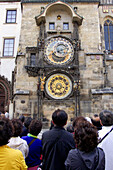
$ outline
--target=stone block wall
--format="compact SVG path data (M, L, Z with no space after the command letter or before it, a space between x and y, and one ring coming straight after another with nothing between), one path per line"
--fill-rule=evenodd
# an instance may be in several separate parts
M77 13L81 16L83 17L83 21L81 26L79 28L79 37L81 41L81 48L85 50L84 51L85 53L90 52L88 53L93 52L93 53L98 51L98 46L100 42L100 38L99 19L98 7L98 3L86 3L80 4L82 3L76 4L76 3L72 5L77 6Z
M20 36L21 34L20 39L20 47L21 51L25 53L26 46L27 47L31 47L35 46L36 48L37 44L37 40L39 33L39 27L37 27L35 19L35 16L39 15L41 10L41 7L45 6L48 4L39 3L35 4L37 3L26 3L23 5L22 20L21 31Z
M66 101L61 101L63 102L55 101L44 101L43 104L43 116L45 117L49 120L51 120L52 116L52 113L57 109L65 110L68 115L68 121L70 121L70 119L76 116L75 113L75 104L74 103L76 102L72 101L68 101L70 100Z

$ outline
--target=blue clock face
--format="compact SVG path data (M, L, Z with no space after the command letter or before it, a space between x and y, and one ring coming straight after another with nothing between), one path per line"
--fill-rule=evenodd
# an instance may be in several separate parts
M63 65L67 64L73 60L74 50L72 45L67 39L59 37L55 38L52 38L46 43L44 51L45 59L45 60L51 64L58 65Z

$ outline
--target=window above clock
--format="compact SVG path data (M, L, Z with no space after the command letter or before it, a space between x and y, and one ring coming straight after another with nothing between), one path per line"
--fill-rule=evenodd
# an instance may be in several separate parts
M55 30L55 23L51 22L50 24L49 22L49 30Z
M69 23L63 23L63 30L69 30Z

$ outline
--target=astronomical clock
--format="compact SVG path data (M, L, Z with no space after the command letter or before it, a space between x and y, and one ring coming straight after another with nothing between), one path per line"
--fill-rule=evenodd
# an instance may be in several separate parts
M64 69L65 67L66 69L67 65L71 63L73 59L74 53L73 44L72 46L71 42L66 39L61 37L55 37L57 38L52 37L54 38L49 39L45 45L44 52L44 60L49 64L55 66L55 68L57 68L57 65L59 69L60 67L61 72L57 71L57 69L56 69L56 73L51 73L51 75L47 78L45 86L46 93L50 98L58 100L63 99L64 99L70 96L72 92L72 82L71 78L66 72L66 75L64 71L62 74L62 65Z
M55 37L57 38L52 38L46 43L44 51L45 59L48 63L55 65L64 65L68 64L73 60L74 50L72 45L67 39L59 37Z

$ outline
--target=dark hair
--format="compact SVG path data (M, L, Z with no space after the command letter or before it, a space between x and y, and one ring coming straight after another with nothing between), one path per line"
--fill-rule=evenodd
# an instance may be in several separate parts
M42 128L42 122L38 120L32 120L29 127L29 132L33 135L37 136L40 132Z
M65 125L67 121L68 117L66 112L63 110L57 109L54 113L53 111L52 118L53 122L58 126L62 126L61 127Z
M20 136L20 135L22 132L23 125L21 121L22 120L16 119L12 119L12 123L14 127L14 135L12 136L16 137Z
M82 122L78 122L80 123L76 126L74 134L75 142L77 144L77 148L82 151L89 152L93 151L95 147L96 148L98 144L98 133L96 127L89 122L88 121L84 121Z
M25 118L22 114L19 118L19 121L20 119L23 124L25 120Z
M99 130L103 129L102 128L102 126L100 122L100 121L95 120L91 118L92 124Z
M96 114L95 113L91 119L93 125L97 127L98 130L101 130L102 128L102 126L100 122L100 117Z
M101 121L104 127L105 126L109 126L113 125L113 113L111 111L107 110L102 110L104 111L100 112L99 116Z
M77 117L74 119L72 124L74 128L81 122L86 121L88 121L82 116L78 116L80 117Z
M11 120L9 120L9 119L4 117L0 117L0 146L2 146L8 144L8 141L13 135L14 130Z
M97 117L99 117L99 115L97 114L92 115L96 118Z
M31 117L27 117L24 124L27 129L28 129L30 124L33 119Z

